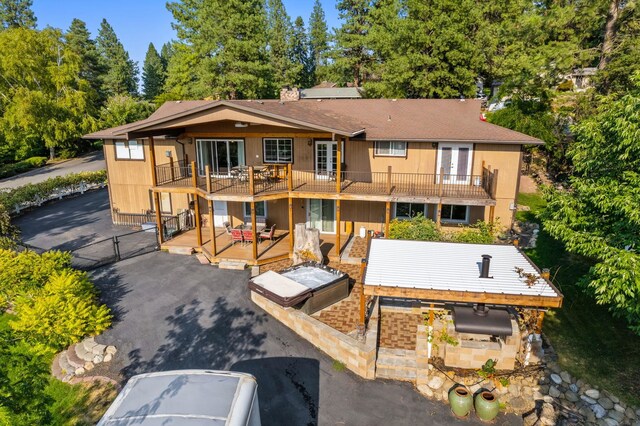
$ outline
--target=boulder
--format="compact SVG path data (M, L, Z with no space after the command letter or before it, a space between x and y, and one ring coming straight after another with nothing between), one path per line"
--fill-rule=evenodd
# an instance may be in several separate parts
M444 380L442 377L438 376L433 376L429 382L428 381L428 385L431 389L436 390L440 389L443 385L444 384Z
M561 394L560 390L555 386L551 386L549 390L549 396L553 397L554 398L559 398Z
M613 409L614 405L613 401L610 399L606 397L602 397L598 399L598 404L602 406L604 409L608 410Z
M555 374L551 374L550 377L551 381L557 385L559 385L562 383L562 379L560 375L553 373Z
M590 389L585 391L585 395L586 395L591 398L596 399L596 400L600 398L600 392L596 389Z

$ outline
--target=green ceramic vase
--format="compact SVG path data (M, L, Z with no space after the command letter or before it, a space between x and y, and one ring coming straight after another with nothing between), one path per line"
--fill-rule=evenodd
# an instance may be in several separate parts
M459 385L450 390L448 397L452 412L458 417L466 417L470 412L473 407L473 398L471 394L466 387Z
M487 422L493 420L498 414L500 409L499 404L498 398L491 392L487 391L482 391L475 396L475 408L477 416L483 421Z

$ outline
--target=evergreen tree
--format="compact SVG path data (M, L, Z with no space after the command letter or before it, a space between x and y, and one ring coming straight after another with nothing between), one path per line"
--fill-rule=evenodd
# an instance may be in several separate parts
M148 100L152 100L162 93L163 86L165 78L165 73L161 58L154 46L153 43L150 42L146 55L143 67L142 79L144 87L144 97Z
M329 48L329 38L327 25L324 11L319 0L315 0L312 12L309 21L310 69L313 74L314 83L320 82L325 73Z
M178 64L169 67L168 81L178 80L184 82L194 79L193 87L188 87L187 91L194 97L207 97L231 99L252 98L259 98L273 95L269 82L269 65L267 47L267 21L263 0L213 0L205 2L198 0L184 0L168 3L167 7L173 15L178 38L182 41L185 52L181 52L182 57L191 61L194 67L187 68ZM181 75L171 75L177 72Z
M370 16L371 0L339 0L336 6L339 13L339 18L343 20L342 26L336 30L335 39L336 45L333 54L334 61L333 65L339 83L345 83L350 81L356 86L361 86L369 77L372 58L367 45L370 25Z
M122 44L117 37L114 30L107 21L103 18L96 41L98 51L107 70L104 77L103 88L104 92L110 96L116 94L126 94L137 95L137 75L138 71L136 63L130 59L129 55Z
M294 65L291 52L292 42L292 27L290 19L281 0L267 0L267 29L269 60L272 69L273 75L272 83L275 89L274 94L277 94L281 88L293 85L296 75L299 74L298 66Z
M303 17L298 16L294 23L292 42L292 60L299 71L295 77L294 84L300 87L310 87L314 81L313 72L309 52L309 44L306 31L304 25Z
M101 60L96 47L95 41L90 38L90 34L86 27L85 21L75 18L72 22L68 30L64 36L67 48L79 57L81 62L81 66L80 77L88 81L93 91L92 96L96 96L96 101L98 105L103 104L106 99L102 93L101 89L103 82L103 76L106 70L104 64Z
M33 3L32 0L0 0L0 28L35 28L37 19L31 8Z
M165 73L166 73L168 66L169 63L174 53L174 47L172 42L166 42L168 43L164 43L162 47L160 52L160 56Z

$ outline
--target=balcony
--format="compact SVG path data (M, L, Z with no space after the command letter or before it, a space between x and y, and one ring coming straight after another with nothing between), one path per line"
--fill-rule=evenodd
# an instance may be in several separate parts
M497 182L497 170L492 171L484 167L481 175L455 175L449 174L397 173L392 171L390 166L386 172L341 171L338 184L338 173L320 174L312 170L293 170L291 166L248 166L228 175L214 175L207 170L204 176L198 175L194 162L190 166L180 162L156 166L157 186L161 188L197 188L207 194L214 194L222 196L260 196L274 194L342 194L350 196L403 198L407 197L424 198L435 197L456 199L495 200L495 190Z

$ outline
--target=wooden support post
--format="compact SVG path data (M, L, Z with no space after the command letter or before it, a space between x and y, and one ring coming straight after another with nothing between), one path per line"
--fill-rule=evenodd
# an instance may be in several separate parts
M443 196L444 188L444 167L441 167L440 169L439 188L439 197L441 197Z
M543 325L544 315L545 315L544 311L538 311L538 316L536 326L536 334L541 334Z
M214 257L217 255L216 238L214 219L215 212L214 211L214 201L209 199L209 219L210 229L211 249L211 253Z
M164 241L164 236L163 231L161 211L160 200L160 194L154 191L153 193L154 205L156 220L157 232L159 243L161 245Z
M293 182L292 169L292 165L293 164L289 163L287 165L287 183L288 191L291 192L293 191Z
M184 165L186 166L191 163L189 163L189 158L187 153L185 151L184 156Z
M206 185L207 193L211 193L212 191L212 185L211 178L210 167L207 163L207 165L205 165L205 169Z
M430 304L429 319L429 326L433 327L434 317L434 304Z
M489 223L492 224L494 223L495 207L496 206L490 206L489 209Z
M387 178L386 185L387 195L390 195L392 191L392 167L390 164L387 168Z
M175 181L175 177L174 162L173 157L169 157L170 165L170 176L171 182L173 182Z
M250 206L251 210L252 232L253 236L252 241L252 249L253 261L257 261L258 256L257 245L257 230L256 213L255 202L251 200Z
M439 230L441 226L442 207L442 204L443 203L439 202L436 207L437 211L436 212L436 226Z
M493 172L491 182L491 193L490 195L492 199L495 199L496 197L497 186L498 174L499 170L495 169Z
M439 187L438 191L439 197L439 201L437 205L436 220L436 225L439 230L441 226L442 206L442 198L444 191L444 167L440 167L439 183Z
M388 200L385 204L385 229L384 234L385 238L389 238L390 226L390 218L391 204Z
M288 199L288 209L289 241L289 252L290 256L293 256L294 242L294 229L293 206L293 200L290 196ZM290 167L289 170L290 172Z
M155 152L155 146L154 139L151 135L151 137L149 137L149 153L151 172L152 182L152 186L157 186L157 176Z
M197 188L198 184L198 178L196 164L195 162L192 162L191 165L192 180L192 184L194 188Z
M194 193L194 211L196 226L197 245L200 247L202 246L202 228L200 212L199 203L199 197L197 193Z
M341 193L342 165L342 138L337 138L337 142L336 165L337 169L336 174L336 193Z
M362 328L363 333L364 331L366 316L366 300L364 292L364 275L367 263L366 259L362 259L361 263L360 272L360 280L359 280L361 284L360 288L359 301L359 324Z
M340 256L341 248L341 241L340 237L341 231L341 200L337 199L336 202L336 245L335 247L336 255L339 259Z
M255 193L254 178L254 168L253 166L249 166L248 170L249 176L249 192L252 197Z

